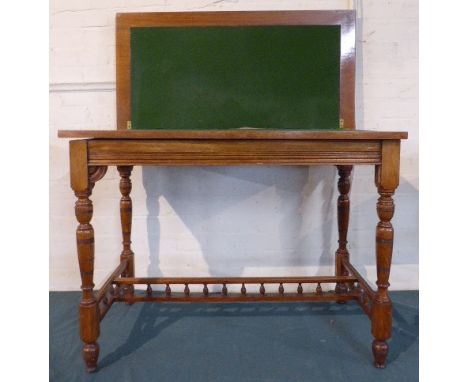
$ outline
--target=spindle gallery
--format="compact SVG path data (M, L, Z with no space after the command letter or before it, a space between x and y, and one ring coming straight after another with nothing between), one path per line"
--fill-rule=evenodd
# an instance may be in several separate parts
M394 210L393 195L399 183L400 140L407 138L407 133L357 130L355 126L355 11L261 11L254 12L119 13L116 19L117 131L81 130L60 130L59 137L70 138L70 168L71 186L76 196L75 214L79 224L76 232L77 250L82 282L82 298L80 304L80 332L86 369L90 372L97 370L99 353L98 339L101 322L114 303L161 302L284 302L301 301L356 302L370 319L374 340L371 347L376 368L384 368L389 348L387 342L391 335L392 305L388 292L393 240L392 218ZM132 220L131 177L133 166L159 166L330 165L338 169L338 246L335 256L335 274L331 276L260 277L135 277L135 255L131 246ZM356 164L375 167L375 186L378 194L376 240L377 291L373 289L350 262L351 256L347 246L350 211L351 174ZM93 211L91 196L95 183L104 177L109 166L116 166L120 177L120 214L123 245L118 266L98 290L94 289L94 232L91 222ZM186 79L186 87L173 87L170 78ZM208 91L216 92L230 102L217 102ZM162 58L166 64L162 74L154 63ZM258 69L272 76L242 69L247 67ZM209 82L195 90L191 84ZM191 49L185 49L182 41L190 41ZM215 60L222 60L223 65L209 65ZM246 65L231 66L232 60ZM290 105L310 105L302 108ZM286 54L289 60L280 60Z

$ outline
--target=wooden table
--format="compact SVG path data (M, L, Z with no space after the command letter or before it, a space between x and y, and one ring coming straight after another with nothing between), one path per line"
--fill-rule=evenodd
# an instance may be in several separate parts
M75 139L70 141L70 166L71 186L77 198L75 212L79 224L76 233L77 246L83 293L80 305L80 335L84 343L83 355L88 371L96 371L99 352L98 340L100 323L114 302L218 302L261 301L336 301L342 303L352 300L357 302L370 319L374 338L372 346L375 366L383 369L388 352L387 340L391 337L392 319L392 304L388 294L393 242L393 230L391 222L394 211L393 195L399 183L400 140L407 138L407 132L385 132L354 130L321 131L247 130L176 131L128 131L124 130L108 131L59 131L59 137ZM169 166L290 165L332 165L338 167L338 228L339 236L335 272L333 276L261 277L157 277L136 277L134 273L134 254L131 248L132 201L130 195L132 186L130 178L132 170L135 165ZM375 183L379 196L377 204L378 221L376 231L377 290L373 289L351 264L347 244L349 210L350 175L354 165L375 165ZM120 174L120 209L123 244L119 265L99 289L95 290L93 278L94 262L94 232L91 223L93 208L90 198L94 184L104 176L108 166L116 166ZM245 284L258 284L259 293L246 293ZM278 293L266 293L264 284L276 284ZM186 286L183 293L172 292L170 287L177 284ZM296 293L285 293L284 284L295 284ZM203 293L190 292L190 285L203 285ZM304 283L316 286L314 293L303 292ZM151 285L165 285L165 292L153 292ZM324 292L321 284L335 284L334 291ZM209 290L212 285L223 285L220 294ZM134 285L147 285L146 292L135 291ZM228 290L227 285L238 284L238 290Z

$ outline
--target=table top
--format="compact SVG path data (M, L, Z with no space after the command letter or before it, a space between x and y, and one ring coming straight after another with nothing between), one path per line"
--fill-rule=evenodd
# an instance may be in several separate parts
M253 140L361 140L399 140L408 138L408 133L399 131L380 131L347 129L333 130L284 130L240 128L233 130L58 130L58 138L101 139L117 139L121 140L140 139L158 140L171 139L183 139L191 140L195 139L206 140L212 139Z

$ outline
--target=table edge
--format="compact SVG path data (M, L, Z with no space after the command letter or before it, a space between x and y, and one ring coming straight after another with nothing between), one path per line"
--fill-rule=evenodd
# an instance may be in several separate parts
M262 130L253 129L249 130L58 130L58 138L78 139L118 139L122 140L135 139L149 139L153 140L176 139L202 139L206 140L213 139L264 140L290 139L295 140L375 140L399 140L408 138L408 132L399 131L351 130L322 131L316 130L312 131L308 130Z

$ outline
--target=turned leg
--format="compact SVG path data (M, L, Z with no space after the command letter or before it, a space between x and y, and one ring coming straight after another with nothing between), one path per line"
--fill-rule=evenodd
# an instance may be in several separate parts
M377 204L377 212L380 220L376 229L376 242L377 284L378 290L372 306L372 333L375 339L372 345L375 363L375 367L381 368L385 367L385 362L388 352L388 347L386 340L391 337L392 315L392 304L388 294L390 268L391 264L393 240L393 228L390 222L394 211L394 205L392 197L394 191L379 188L380 197Z
M76 233L78 256L82 283L81 287L82 291L82 298L80 302L80 335L84 344L82 352L87 371L92 372L96 370L99 351L99 347L97 340L99 333L99 319L98 306L93 291L94 285L93 281L94 261L94 233L92 225L90 223L93 211L92 201L88 198L91 194L91 186L88 190L75 192L78 199L75 205L75 213L79 224Z
M134 254L131 248L131 235L132 213L132 201L130 195L132 187L131 179L130 178L133 166L118 166L117 168L121 178L120 181L120 191L122 196L120 202L120 208L123 250L122 250L120 258L127 261L127 266L122 275L124 277L134 277ZM133 285L126 285L122 287L124 296L131 297L134 293L134 289Z
M351 183L350 180L350 175L354 166L347 166L343 165L341 166L337 166L339 175L338 188L340 194L337 201L337 214L339 238L338 242L339 246L336 252L335 259L335 276L347 276L348 274L347 270L342 265L342 259L349 259L349 253L347 249L347 237L349 221L349 216L350 204L349 195ZM336 293L346 293L348 289L347 285L344 283L337 283L335 289ZM339 303L345 303L343 301Z
M82 352L87 371L92 372L96 370L99 353L99 346L97 342L99 335L99 324L100 320L98 306L93 290L94 286L93 278L94 268L94 230L90 223L93 212L93 207L92 202L89 198L91 194L95 182L103 177L106 172L107 168L103 166L95 167L88 167L87 162L87 141L70 141L70 163L71 185L77 198L75 205L75 214L79 224L76 231L76 237L78 257L82 286L81 284L82 296L79 306L80 330L80 336L84 344Z
M377 284L378 290L372 302L371 318L372 324L372 332L374 339L372 345L372 349L374 357L374 365L378 368L384 368L389 349L389 347L386 341L391 337L392 323L392 303L388 293L389 281L392 257L394 231L391 222L394 212L393 194L398 185L399 179L399 142L388 141L383 143L382 154L382 164L376 167L376 185L380 196L377 203L377 212L379 219L376 229L376 246Z

